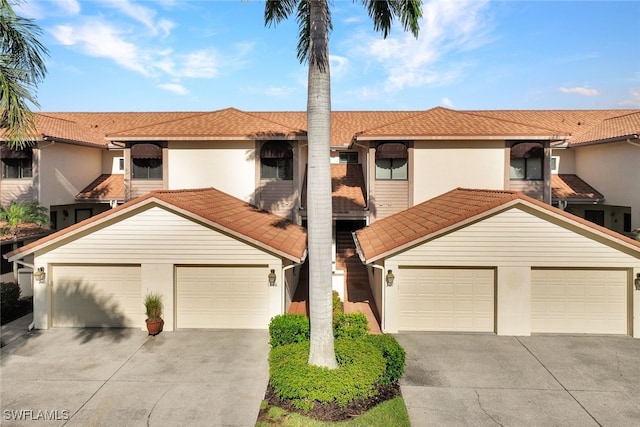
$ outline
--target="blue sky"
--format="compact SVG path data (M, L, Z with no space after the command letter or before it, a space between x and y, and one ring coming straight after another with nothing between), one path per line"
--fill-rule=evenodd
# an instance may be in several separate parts
M640 108L640 39L637 28L640 17L640 1L550 1L424 0L420 37L416 40L396 24L387 40L373 31L371 22L359 1L333 0L333 29L330 42L333 110L425 110L439 105L456 109L563 109ZM20 15L34 19L44 32L40 38L50 51L47 76L36 92L42 111L208 111L231 107L252 111L285 111L306 109L306 67L296 60L297 26L294 18L270 28L263 25L264 1L166 0L28 0L15 9Z

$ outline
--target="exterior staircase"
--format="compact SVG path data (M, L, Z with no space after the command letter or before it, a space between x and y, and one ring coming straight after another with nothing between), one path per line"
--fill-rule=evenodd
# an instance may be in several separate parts
M344 309L345 313L363 312L368 320L371 333L381 333L380 324L377 313L377 309L369 286L367 269L361 262L355 249L355 245L350 231L338 230L337 235L337 245L336 268L345 272ZM298 287L289 308L288 313L309 315L308 300L308 260L302 267L300 274Z

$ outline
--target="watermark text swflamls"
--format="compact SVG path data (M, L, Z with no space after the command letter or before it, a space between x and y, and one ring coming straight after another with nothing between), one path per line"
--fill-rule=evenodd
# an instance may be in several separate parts
M3 410L3 419L7 421L52 421L69 420L69 410L44 410L22 409L16 410Z

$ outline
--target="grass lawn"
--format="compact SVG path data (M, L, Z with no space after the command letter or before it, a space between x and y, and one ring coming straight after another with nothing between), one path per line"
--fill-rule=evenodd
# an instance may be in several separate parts
M287 427L319 427L332 426L361 427L385 427L389 426L400 427L409 427L410 425L408 414L402 397L399 396L395 398L382 403L376 406L366 413L351 420L338 422L320 421L295 413L291 413L281 408L274 406L269 406L267 401L263 401L260 415L255 427L264 427L276 425Z

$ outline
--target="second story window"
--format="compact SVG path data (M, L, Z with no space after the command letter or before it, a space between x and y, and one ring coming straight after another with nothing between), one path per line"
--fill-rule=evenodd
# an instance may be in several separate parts
M0 146L0 155L2 162L2 179L31 179L33 176L33 153L31 148L27 148L20 150L11 150L5 143Z
M285 141L270 141L263 144L260 151L260 169L261 179L266 180L293 180L293 151L291 145Z
M375 161L376 168L375 173L376 180L408 180L408 153L407 146L401 143L382 143L376 148Z
M163 178L162 153L162 149L159 145L143 143L141 144L136 144L131 147L132 171L132 179L151 180L159 180Z
M510 170L510 178L513 180L543 180L543 166L544 150L542 144L538 143L528 143L519 143L511 147Z

